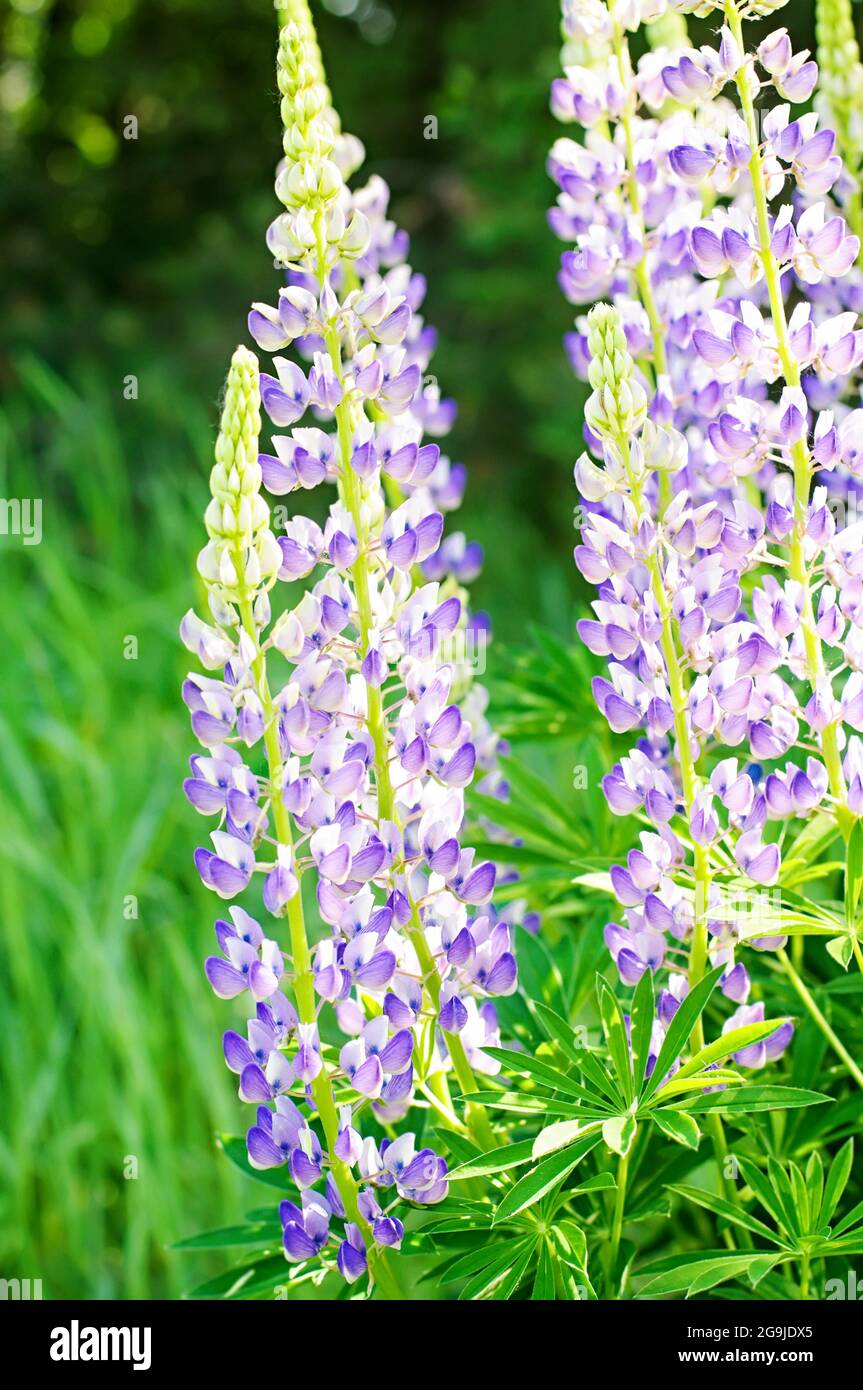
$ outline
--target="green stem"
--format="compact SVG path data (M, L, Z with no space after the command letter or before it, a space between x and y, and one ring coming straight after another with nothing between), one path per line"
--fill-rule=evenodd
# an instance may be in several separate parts
M802 1256L801 1265L800 1296L800 1301L807 1301L809 1298L810 1276L810 1255L807 1253Z
M794 967L785 950L781 948L776 954L786 975L815 1023L843 1063L858 1086L863 1090L863 1072L838 1037L807 987Z
M619 1297L619 1287L616 1281L616 1275L625 1211L629 1159L628 1155L620 1157L619 1161L608 1257L607 1274L610 1296Z

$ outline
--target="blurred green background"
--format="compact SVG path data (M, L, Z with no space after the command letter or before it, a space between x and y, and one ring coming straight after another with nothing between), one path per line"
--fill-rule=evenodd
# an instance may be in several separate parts
M191 742L177 688L186 663L175 637L179 617L194 599L193 569L221 382L251 299L272 299L277 281L262 236L276 208L271 179L280 144L274 73L275 21L269 0L2 0L0 172L4 213L4 267L0 303L8 347L0 362L0 497L42 498L42 544L0 536L3 609L0 823L0 1277L42 1278L45 1297L172 1297L211 1269L206 1257L170 1254L168 1243L199 1228L230 1222L256 1198L213 1152L212 1133L238 1125L237 1102L218 1045L226 1014L206 989L200 960L210 946L213 899L196 885L190 857L201 826L178 790ZM461 407L450 450L470 466L470 488L458 524L486 545L486 568L473 597L494 619L501 668L537 619L569 639L574 616L571 467L579 448L579 399L559 345L572 317L554 285L559 249L544 223L551 192L543 162L558 129L547 110L547 87L558 66L557 0L329 0L314 7L332 88L345 125L366 142L367 166L391 182L395 217L412 232L412 263L428 275L427 315L441 333L433 370ZM795 0L781 18L811 45L812 4ZM427 115L438 117L438 140L424 139ZM138 119L138 139L122 138L128 115Z

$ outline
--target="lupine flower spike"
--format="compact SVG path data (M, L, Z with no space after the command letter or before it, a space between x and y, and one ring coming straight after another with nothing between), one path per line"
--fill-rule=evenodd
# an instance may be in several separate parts
M571 247L562 255L560 283L569 301L582 306L601 299L566 341L572 366L594 388L585 414L587 447L574 470L586 518L574 557L583 576L598 587L593 618L578 625L584 643L608 662L608 677L594 681L596 701L614 731L638 740L604 780L612 811L643 816L648 826L610 880L622 910L605 935L622 982L631 986L649 969L666 982L656 1027L661 1030L709 964L723 967L721 988L735 1009L725 1029L753 1019L745 947L784 954L781 905L782 865L805 826L826 820L847 838L863 805L863 619L860 524L837 526L832 502L853 490L860 468L860 420L854 376L863 358L854 209L856 170L845 173L840 153L857 148L849 122L839 142L817 114L794 111L813 96L818 67L780 28L747 53L743 19L779 10L782 2L595 0L564 5L565 73L551 91L555 114L586 129L584 144L558 139L548 166L561 191L550 224ZM683 14L709 15L722 25L715 46L691 47ZM742 1066L762 1066L787 1047L792 1029L788 1023L766 1044L737 1058ZM652 48L633 64L626 35L649 22ZM845 110L829 81L820 111ZM859 943L847 937L841 949L860 957ZM835 43L848 27L837 19Z
M477 1090L473 1072L499 1068L483 1048L499 1041L494 999L514 991L513 920L491 906L496 870L464 843L464 790L479 771L494 784L497 743L484 718L484 692L469 679L470 619L464 582L481 557L458 533L444 540L444 514L458 505L465 477L432 440L446 433L455 409L424 376L435 336L418 315L425 284L406 264L407 239L387 217L388 191L378 177L352 192L345 181L363 157L359 142L342 133L331 104L307 6L291 0L277 55L285 150L275 184L284 209L270 227L266 243L287 274L276 303L253 304L248 328L272 370L241 346L231 362L206 519L209 540L197 563L209 599L209 621L187 614L181 636L208 674L190 674L183 692L202 751L192 758L186 796L216 827L195 858L203 883L231 906L215 926L218 949L205 966L217 996L246 999L252 1013L244 1032L225 1033L224 1056L253 1115L246 1141L252 1167L285 1167L287 1196L280 1209L286 1258L336 1268L350 1284L364 1278L391 1287L390 1256L402 1241L406 1208L440 1202L447 1194L447 1163L418 1136L428 1117L461 1129L451 1089ZM325 525L263 497L300 497L320 484L335 488ZM482 1149L496 1143L485 1111L470 1107L466 1127ZM277 431L260 451L261 410Z

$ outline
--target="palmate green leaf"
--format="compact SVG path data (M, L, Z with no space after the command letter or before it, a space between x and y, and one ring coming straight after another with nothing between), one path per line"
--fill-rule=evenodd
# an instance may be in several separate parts
M734 1090L707 1094L680 1103L688 1113L695 1114L709 1112L740 1116L773 1110L798 1108L830 1102L833 1098L821 1093L797 1088L774 1085L753 1085L748 1083Z
M537 1202L568 1175L599 1142L599 1135L590 1134L569 1147L551 1155L522 1177L504 1197L498 1206L493 1221L495 1225L521 1212Z
M778 1264L792 1256L779 1254L772 1256L768 1256L762 1253L754 1258L749 1258L746 1265L742 1271L753 1285L759 1282ZM688 1296L693 1297L710 1289L716 1287L718 1283L727 1282L727 1275L717 1278L715 1271L703 1271L692 1281L687 1290Z
M175 1251L192 1251L210 1249L223 1249L240 1246L257 1245L280 1245L282 1237L281 1227L277 1221L271 1221L266 1224L223 1227L204 1232L174 1243L169 1248Z
M773 1245L789 1248L771 1228L739 1207L712 1193L684 1184L669 1184L669 1190L681 1197L700 1206L735 1225L745 1228L753 1234L759 1235Z
M600 1012L600 1018L617 1084L628 1105L633 1095L632 1067L626 1028L621 1008L604 977L600 975L597 978L597 994Z
M651 1113L651 1120L667 1137L687 1148L697 1150L701 1137L701 1133L694 1119L688 1113L668 1108L656 1108Z
M725 967L718 967L702 978L682 1001L670 1023L653 1071L642 1094L642 1104L646 1103L654 1094L683 1050Z
M573 838L573 806L564 804L550 787L547 781L520 759L510 756L503 756L498 761L510 788L510 793L527 802L530 806L542 809L543 817L556 825L565 844Z

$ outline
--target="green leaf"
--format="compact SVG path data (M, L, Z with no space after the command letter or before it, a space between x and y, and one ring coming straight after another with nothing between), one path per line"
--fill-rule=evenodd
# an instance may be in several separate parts
M281 1229L278 1222L271 1222L269 1224L232 1226L214 1229L176 1242L168 1248L177 1251L187 1251L207 1249L224 1249L239 1246L268 1244L277 1246L281 1244Z
M705 1259L697 1259L656 1276L640 1289L639 1297L662 1297L671 1293L704 1291L724 1281L746 1273L751 1264L761 1259L763 1255L742 1254L738 1255L728 1253Z
M818 1221L822 1225L828 1225L837 1207L848 1182L853 1165L854 1147L853 1139L849 1139L834 1157L827 1175Z
M847 971L853 955L853 943L850 935L842 935L827 942L826 948L828 953L843 969Z
M651 1119L664 1134L676 1142L692 1150L697 1150L701 1137L701 1133L694 1119L683 1111L678 1111L667 1108L657 1108L651 1112Z
M652 970L646 969L643 974L636 988L631 1007L630 1030L633 1078L635 1094L640 1094L643 1082L650 1049L655 1009L655 1000Z
M693 1114L708 1112L735 1114L746 1114L772 1110L796 1108L819 1104L833 1100L830 1096L817 1092L797 1088L774 1085L747 1085L734 1090L707 1094L685 1102L686 1111Z
M634 1116L630 1114L612 1117L604 1122L602 1126L602 1137L608 1148L622 1157L626 1157L629 1152L637 1132L637 1123Z
M845 918L848 929L852 931L856 926L859 909L861 893L863 889L863 824L856 818L847 844L845 882Z
M191 1299L221 1299L248 1298L255 1294L268 1291L280 1284L289 1285L290 1281L290 1267L286 1264L284 1253L267 1257L250 1264L226 1271L198 1286L186 1295Z
M544 1238L540 1247L539 1257L530 1301L555 1301L554 1265L551 1254L548 1240Z
M793 1192L788 1176L779 1161L774 1156L769 1156L767 1166L768 1177L783 1212L783 1219L782 1223L789 1234L795 1235L800 1232L799 1219Z
M534 1260L535 1252L534 1246L532 1244L521 1256L512 1269L497 1285L491 1294L491 1300L496 1301L506 1301L513 1297L526 1278L529 1269Z
M591 1177L568 1191L568 1195L576 1196L597 1191L615 1189L617 1184L613 1174L606 1172L601 1172Z
M633 1079L631 1059L624 1020L621 1008L604 977L597 976L597 989L601 1021L616 1079L627 1103L633 1098Z
M811 1222L810 1229L814 1229L822 1224L820 1214L822 1209L824 1188L824 1168L820 1153L813 1151L807 1164L806 1173L807 1196Z
M500 1253L499 1247L491 1247L490 1252L492 1259L480 1271L477 1275L466 1284L459 1296L461 1301L468 1301L479 1297L490 1289L498 1280L504 1276L519 1258L520 1252L516 1250ZM528 1244L532 1249L533 1240L514 1242L514 1244L523 1247Z
M687 1290L687 1295L693 1297L742 1274L748 1273L756 1262L749 1257L735 1261L731 1256L723 1267L703 1270L690 1283ZM763 1261L757 1260L759 1267Z
M580 1065L582 1048L577 1045L575 1031L567 1021L547 1005L538 1001L533 1004L532 1008L549 1040L558 1044L568 1059L576 1065Z
M675 1073L674 1080L680 1080L699 1072L716 1062L724 1060L733 1054L769 1037L779 1029L786 1020L781 1018L777 1020L768 1020L747 1025L728 1032L701 1049Z
M745 1183L752 1191L761 1204L779 1226L783 1224L784 1216L781 1202L777 1198L773 1188L767 1178L753 1161L739 1156L737 1160L738 1169Z
M835 1227L832 1234L834 1238L852 1230L852 1229L859 1221L863 1220L863 1200L853 1208L846 1215Z
M570 1173L577 1165L599 1142L599 1135L590 1135L543 1160L538 1166L522 1177L504 1197L498 1206L493 1219L495 1225L517 1214L537 1202Z
M544 1127L537 1135L533 1142L532 1158L541 1158L599 1130L602 1124L602 1118L591 1120L579 1118L558 1122Z
M584 1076L607 1100L608 1104L615 1108L621 1108L625 1103L624 1098L614 1082L611 1074L595 1055L585 1047L580 1053L580 1066Z
M646 1108L649 1115L656 1108L666 1105L670 1098L677 1098L699 1092L721 1085L736 1087L745 1084L744 1078L736 1071L724 1068L717 1068L716 1070L706 1071L697 1075L681 1078L676 1074L672 1080L666 1082Z
M457 1258L447 1266L445 1275L438 1275L441 1283L455 1282L473 1275L490 1267L505 1268L518 1256L530 1238L524 1235L519 1235L499 1240L485 1240L479 1248Z
M747 1213L740 1207L702 1189L683 1184L669 1184L669 1189L677 1195L706 1209L732 1223L762 1237L772 1244L782 1244L775 1233L763 1222Z
M525 1140L502 1148L498 1148L473 1158L448 1172L448 1182L480 1177L509 1170L529 1161L534 1157L533 1148L533 1140Z
M658 1089L684 1048L715 987L724 967L718 967L700 980L683 1000L671 1021L653 1071L642 1096L642 1103L648 1101Z
M529 1076L550 1089L581 1100L593 1101L594 1097L579 1084L550 1064L528 1054L509 1049L487 1046L482 1050L501 1063L507 1073Z

